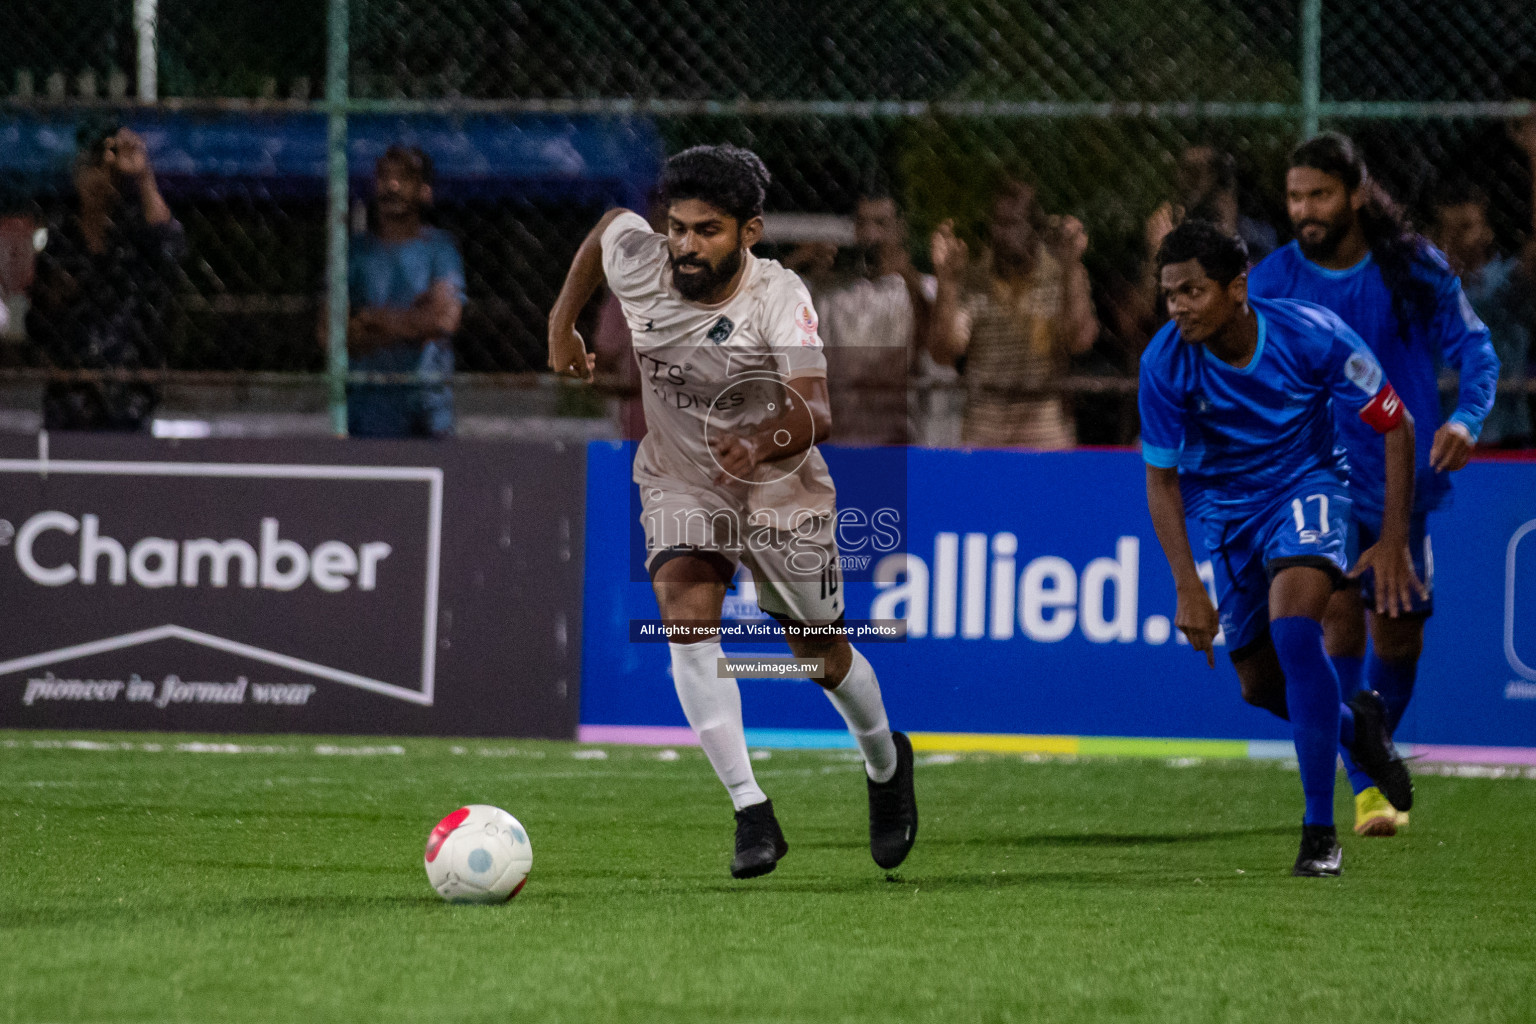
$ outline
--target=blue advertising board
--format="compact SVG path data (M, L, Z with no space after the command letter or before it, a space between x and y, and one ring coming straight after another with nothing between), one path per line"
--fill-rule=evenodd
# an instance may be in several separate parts
M1172 627L1173 584L1145 506L1143 464L1135 452L892 451L827 448L824 452L838 487L840 510L858 510L840 536L847 583L847 619L905 619L905 641L860 646L878 672L894 726L923 732L1272 740L1289 740L1288 725L1242 702L1235 673L1224 655L1211 670ZM1536 747L1536 464L1477 461L1457 475L1454 502L1431 518L1436 613L1428 623L1418 691L1398 737L1415 744ZM638 565L630 473L632 445L597 441L589 446L582 714L583 725L686 726L672 687L665 643L631 642L630 620L655 620L656 602ZM837 730L843 723L809 680L742 680L744 718L750 729ZM728 620L756 617L750 582L742 579L725 604ZM727 652L787 654L783 645L727 645ZM893 456L905 466L902 494L891 488ZM875 512L899 529L859 529Z
M662 145L654 123L643 117L472 114L451 116L431 114L353 114L347 121L347 144L352 194L368 195L376 159L393 143L419 146L433 158L437 199L493 198L511 195L612 202L644 210L647 192L659 173ZM162 189L172 196L262 195L322 198L326 190L328 133L326 114L313 111L253 114L249 112L185 112L138 108L123 115L123 122L143 136ZM11 111L0 114L0 182L29 193L67 181L82 117L76 114Z

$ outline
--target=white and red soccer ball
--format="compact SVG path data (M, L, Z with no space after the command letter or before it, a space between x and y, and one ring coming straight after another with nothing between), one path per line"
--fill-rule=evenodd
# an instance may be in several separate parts
M527 832L512 814L493 806L473 804L458 809L441 820L430 834L425 851L425 867L430 883L443 899L457 903L495 903L508 901L521 890L531 867L532 851Z

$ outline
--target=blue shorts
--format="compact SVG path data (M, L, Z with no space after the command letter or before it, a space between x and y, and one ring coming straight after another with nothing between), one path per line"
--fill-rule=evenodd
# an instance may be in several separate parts
M1221 628L1233 661L1241 661L1267 639L1269 586L1274 576L1285 568L1308 565L1328 573L1338 587L1344 583L1351 503L1346 487L1335 480L1312 480L1294 489L1266 511L1246 520L1206 522L1205 545L1213 566Z
M1427 512L1415 512L1410 521L1408 545L1414 571L1424 585L1427 595L1421 598L1417 593L1413 594L1406 615L1426 617L1433 613L1433 580L1434 566L1430 535L1427 524ZM1352 516L1350 520L1347 552L1350 564L1354 563L1361 552L1378 542L1380 530L1380 521L1368 521ZM1374 570L1368 570L1357 580L1350 581L1350 585L1359 587L1363 602L1369 608L1375 606Z

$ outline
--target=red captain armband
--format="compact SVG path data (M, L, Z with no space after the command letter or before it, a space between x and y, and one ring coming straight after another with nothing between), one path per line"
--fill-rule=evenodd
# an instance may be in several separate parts
M1380 434L1388 433L1402 421L1404 411L1403 402L1390 383L1386 383L1376 395L1359 413L1360 418Z

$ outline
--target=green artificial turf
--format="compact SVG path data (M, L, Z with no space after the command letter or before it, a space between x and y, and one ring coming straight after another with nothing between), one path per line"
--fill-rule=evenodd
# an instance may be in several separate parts
M0 1022L897 1021L1530 1021L1536 1018L1536 779L1421 774L1412 826L1395 840L1357 839L1340 777L1346 872L1339 881L1289 878L1299 833L1300 791L1294 767L1245 761L1037 760L999 756L919 759L920 840L909 860L890 878L868 859L862 769L842 753L776 752L756 764L792 847L775 874L744 883L729 879L730 805L698 750L605 749L534 742L0 733ZM508 906L447 906L428 887L421 861L424 840L438 818L467 801L508 808L529 829L536 858L527 888ZM199 741L239 751L177 749Z

